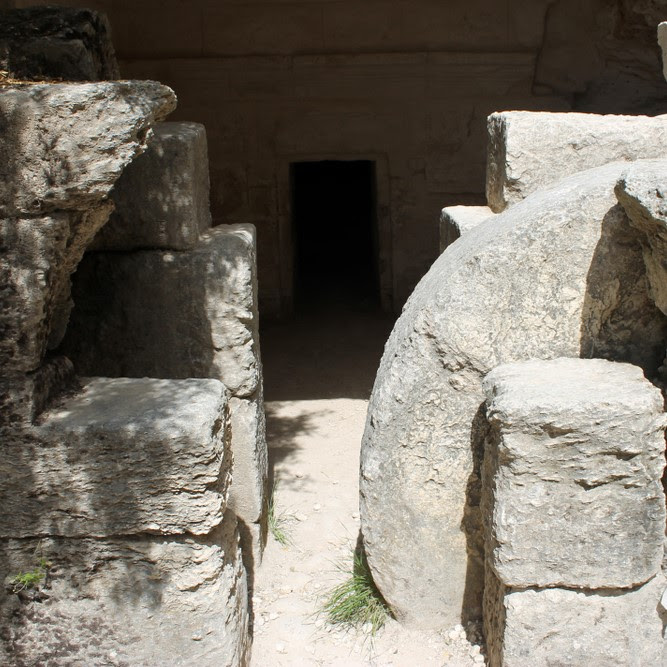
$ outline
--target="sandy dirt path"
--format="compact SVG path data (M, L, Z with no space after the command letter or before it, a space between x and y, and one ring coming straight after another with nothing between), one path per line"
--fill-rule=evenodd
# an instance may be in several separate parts
M282 518L291 543L284 547L270 537L262 564L255 573L253 602L254 620L253 667L313 665L354 667L358 665L389 666L471 665L482 664L474 646L464 638L465 630L456 627L439 634L410 631L391 619L372 641L367 633L343 630L328 625L319 611L328 590L345 579L359 535L358 490L359 449L364 427L368 399L383 347L392 322L379 314L338 309L312 312L283 325L273 325L263 333L262 344L265 372L267 423L272 478L276 485L275 506L277 515Z

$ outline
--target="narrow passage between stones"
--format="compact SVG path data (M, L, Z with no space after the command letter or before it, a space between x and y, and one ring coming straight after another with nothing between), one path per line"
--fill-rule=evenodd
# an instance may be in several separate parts
M362 304L328 298L305 308L292 320L285 323L272 323L264 327L261 338L264 369L271 484L275 486L275 513L290 542L284 547L269 535L262 565L255 572L253 601L254 617L253 665L258 667L298 665L355 666L475 665L476 649L465 639L461 627L434 634L404 628L391 619L373 640L365 633L329 627L320 611L327 591L348 577L359 532L358 495L359 450L365 422L368 399L385 342L394 319Z

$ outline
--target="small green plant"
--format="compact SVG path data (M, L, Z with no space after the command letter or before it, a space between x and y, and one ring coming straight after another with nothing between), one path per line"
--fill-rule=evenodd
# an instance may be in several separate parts
M11 583L14 593L17 594L25 590L37 589L46 578L49 569L52 565L43 558L40 558L37 566L34 570L19 573L11 579Z
M279 513L276 507L276 498L277 482L275 482L269 499L267 517L268 515L268 527L271 534L276 541L283 546L287 546L292 542L288 532L287 527L289 520L289 516L283 513Z
M351 577L330 591L322 608L328 623L368 631L373 638L384 625L390 613L388 608L372 579L366 557L363 552L355 551L353 560Z

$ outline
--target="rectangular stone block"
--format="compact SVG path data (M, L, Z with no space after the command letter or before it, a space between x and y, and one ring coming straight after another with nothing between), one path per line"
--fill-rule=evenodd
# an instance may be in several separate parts
M228 444L227 397L225 386L215 380L175 380L94 378L86 381L83 391L43 414L38 426L3 437L0 475L4 481L0 491L0 537L29 537L41 535L80 536L107 536L143 533L207 535L221 521L226 504L232 459Z
M440 219L440 252L442 252L456 240L487 219L495 215L489 207L485 206L450 206L442 209Z
M262 527L255 525L265 520L268 472L268 461L266 437L264 403L262 393L258 394L249 399L232 397L229 403L230 411L231 445L234 458L232 477L233 481L230 492L229 505L246 527L241 527L241 533L244 551L248 548L253 552L256 564L260 563L263 546Z
M485 444L482 508L488 564L504 584L517 587L548 586L595 588L629 588L646 582L660 571L665 527L665 499L661 483L665 450L663 401L660 391L645 379L639 367L601 360L558 359L549 361L529 361L498 366L484 380L490 433Z
M600 115L584 113L562 113L509 111L491 114L488 119L487 170L486 192L488 205L496 213L523 199L531 193L544 188L574 173L612 162L664 157L667 147L667 117Z
M213 378L221 380L236 397L251 397L261 384L257 327L255 236L253 225L218 226L203 236L196 248L188 252L141 251L130 253L90 253L83 261L74 279L73 296L76 303L63 347L80 374L110 377Z
M164 122L154 126L152 136L148 139L146 151L126 167L110 195L116 207L108 222L100 231L91 246L92 250L130 250L146 248L184 250L194 248L200 237L211 225L209 197L209 178L206 133L203 125L190 122Z
M100 539L47 537L38 539L0 540L0 581L11 580L17 573L33 571L42 562L47 564L48 575L43 587L48 599L45 604L29 605L21 603L8 586L0 589L0 624L3 629L0 656L4 664L13 664L17 655L21 655L27 664L46 664L56 654L64 664L96 665L101 664L163 665L172 664L175 656L207 655L207 664L245 665L249 653L247 576L242 563L235 515L227 511L222 523L206 537L171 536L167 537L148 535ZM116 660L109 662L110 651L116 653ZM10 649L3 657L2 648Z
M662 665L663 640L662 635L662 621L657 607L665 587L665 580L660 574L638 589L626 591L618 590L583 591L559 589L528 590L515 590L507 588L498 580L486 582L485 599L485 633L490 667L533 667L537 665L607 667L612 665L645 667Z

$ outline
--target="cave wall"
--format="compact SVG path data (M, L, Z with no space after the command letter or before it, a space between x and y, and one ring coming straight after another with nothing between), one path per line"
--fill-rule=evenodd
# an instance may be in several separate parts
M211 200L214 223L252 223L257 226L261 313L265 316L285 314L291 309L293 284L293 243L291 225L289 167L291 162L328 159L376 160L382 301L386 308L398 310L438 253L438 216L443 205L484 203L486 116L493 111L512 109L549 110L642 111L641 96L661 90L651 77L661 77L656 39L647 47L643 42L652 22L663 13L655 2L631 3L626 0L587 0L583 5L565 0L518 1L460 0L445 3L434 0L331 0L271 1L157 0L135 3L112 0L71 0L65 4L91 7L108 13L123 77L157 79L172 87L180 98L175 120L188 119L206 124L211 164ZM613 48L618 40L637 47L621 63ZM620 76L624 81L623 96L614 94ZM632 110L621 108L633 92ZM644 104L653 113L659 103Z

